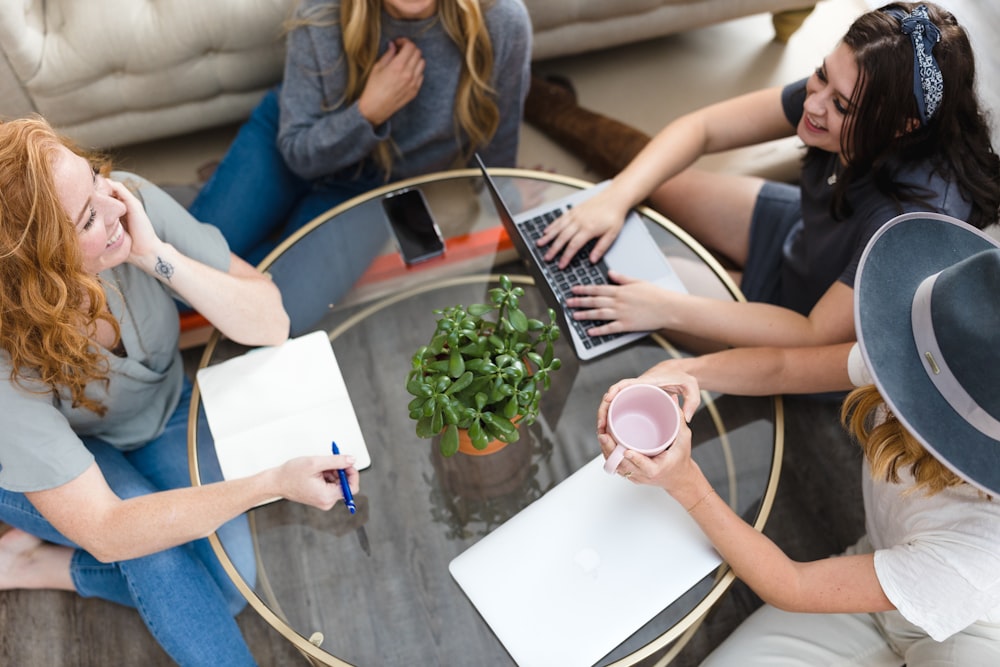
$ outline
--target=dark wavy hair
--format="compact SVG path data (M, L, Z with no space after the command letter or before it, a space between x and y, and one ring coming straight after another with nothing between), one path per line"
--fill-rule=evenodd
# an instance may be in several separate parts
M1000 210L1000 160L992 147L989 120L982 108L975 89L975 58L966 32L951 13L929 2L916 3L892 3L859 16L841 40L854 53L859 75L851 101L852 112L846 115L841 150L848 162L834 193L834 217L840 219L852 213L845 194L850 183L870 173L878 190L898 202L921 202L926 193L901 188L894 178L896 170L908 161L928 160L941 176L954 181L972 207L968 222L979 229L997 221ZM887 12L896 9L908 13L921 4L927 6L929 18L940 31L941 37L932 52L942 73L943 98L934 115L922 125L913 90L914 51L910 36L902 32L899 20Z

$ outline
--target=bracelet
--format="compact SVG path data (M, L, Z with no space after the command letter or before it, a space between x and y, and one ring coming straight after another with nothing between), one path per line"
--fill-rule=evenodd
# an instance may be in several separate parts
M715 489L711 489L705 494L689 508L687 510L688 513L692 512L695 508L699 505L712 494L715 493Z

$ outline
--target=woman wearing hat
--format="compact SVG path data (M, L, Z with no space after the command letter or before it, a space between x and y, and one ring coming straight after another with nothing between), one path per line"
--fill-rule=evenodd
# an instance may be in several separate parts
M687 428L670 449L651 459L629 451L618 471L634 482L661 486L688 510L732 568L766 603L709 656L705 665L772 665L780 655L782 664L949 665L1000 664L1000 500L1000 401L996 389L1000 355L994 336L1000 325L1000 244L960 221L936 214L906 214L891 221L872 238L860 261L855 303L859 352L846 364L836 360L848 357L846 348L829 348L827 364L816 370L820 387L802 382L804 392L832 388L841 367L849 366L851 379L871 382L852 391L843 405L844 422L861 444L866 462L862 475L867 534L843 555L807 563L793 562L770 540L750 527L717 495L690 455L691 437ZM691 375L660 370L656 382L696 404L699 388ZM604 428L607 402L620 387L646 378L615 384L598 413L599 438L607 456L615 443Z
M645 200L735 267L747 304L670 291L623 275L611 275L617 284L574 288L577 295L568 302L580 320L599 320L591 334L667 329L729 346L777 346L820 345L853 341L852 294L858 261L868 239L887 220L906 211L937 211L981 227L996 222L1000 205L1000 162L991 145L991 133L975 94L975 59L966 33L951 13L929 2L891 4L860 16L810 77L785 86L756 91L697 110L671 122L595 197L554 222L539 243L548 244L547 257L566 262L588 241L597 239L589 258L595 262L616 237L628 209ZM797 186L748 176L712 173L691 166L701 155L796 136L807 148ZM590 134L585 141L601 141Z

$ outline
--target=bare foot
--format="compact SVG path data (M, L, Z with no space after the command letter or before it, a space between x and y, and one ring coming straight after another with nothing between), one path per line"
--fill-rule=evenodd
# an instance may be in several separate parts
M46 542L30 534L15 528L11 528L0 536L0 590L23 589L55 589L75 591L68 567L74 551L70 548Z

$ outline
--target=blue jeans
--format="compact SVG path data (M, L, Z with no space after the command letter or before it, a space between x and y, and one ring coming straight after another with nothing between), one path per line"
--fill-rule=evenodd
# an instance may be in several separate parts
M97 597L136 608L155 639L178 665L252 665L256 664L233 617L247 604L216 558L206 538L143 557L112 563L102 563L58 532L22 494L0 489L0 520L47 541L75 548L69 571L78 594L85 597ZM186 382L179 406L170 419L162 435L137 450L122 452L96 438L83 438L112 490L124 499L190 485L187 450L187 425L191 386ZM219 528L227 553L247 582L254 584L255 562L247 519L242 515Z
M766 182L761 189L753 211L750 230L748 255L740 287L748 301L768 303L788 307L782 300L782 279L785 243L795 228L802 223L801 191L799 187L782 183ZM801 314L808 315L811 306Z
M378 179L325 179L321 182L311 182L300 177L288 168L277 146L280 111L277 88L267 92L240 130L214 173L188 209L196 219L218 226L234 253L255 265L283 240L317 216L339 204L382 184Z

